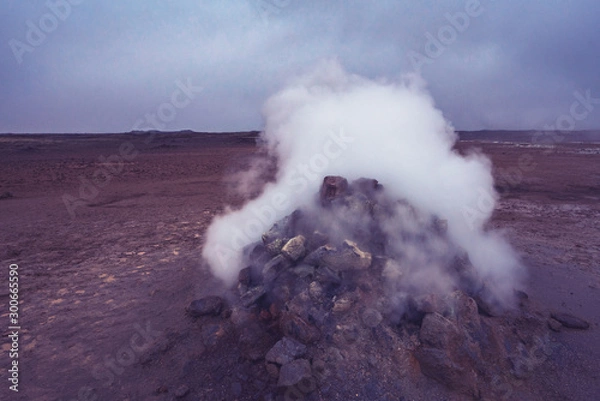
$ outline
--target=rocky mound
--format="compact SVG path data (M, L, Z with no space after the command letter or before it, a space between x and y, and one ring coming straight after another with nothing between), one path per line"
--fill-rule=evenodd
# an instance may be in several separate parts
M425 216L405 201L390 199L376 180L362 179L349 183L345 178L328 176L325 180L313 206L295 212L278 222L245 252L246 267L240 271L237 287L226 297L213 296L194 301L187 310L190 315L202 318L202 335L207 346L215 344L228 333L235 335L244 359L262 368L266 387L258 392L277 399L369 399L374 400L433 399L454 394L458 397L495 399L506 397L515 391L512 381L523 379L552 352L546 316L530 309L527 294L515 290L515 308L503 309L488 290L492 284L481 279L465 252L451 242L446 233L446 223L434 216ZM553 319L552 323L558 330L561 324Z

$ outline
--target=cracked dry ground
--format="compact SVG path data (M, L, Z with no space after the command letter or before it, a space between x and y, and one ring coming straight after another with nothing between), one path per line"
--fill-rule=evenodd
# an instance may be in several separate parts
M146 144L144 135L29 136L0 136L0 193L10 192L12 197L0 200L2 259L6 276L9 263L19 264L21 305L20 393L9 393L6 369L9 361L4 340L0 375L2 399L51 401L85 399L114 400L168 400L181 394L184 400L263 399L270 385L264 367L239 359L233 342L207 348L200 339L197 323L185 315L185 307L193 299L219 292L219 283L212 278L199 259L205 231L213 216L222 212L225 204L241 201L229 195L224 179L227 173L243 165L255 150L252 134L221 135L159 134ZM511 385L531 388L531 400L596 399L600 393L600 343L598 310L600 306L600 199L599 144L563 144L549 152L541 148L469 141L458 144L460 149L479 147L492 158L503 194L490 224L505 231L529 268L529 295L541 308L566 311L590 321L592 328L586 331L563 330L552 335L562 348L534 371L525 385L516 379ZM90 178L101 165L97 157L116 154L122 142L132 141L140 155L127 162L93 200L78 208L73 219L60 198L66 193L77 196L81 177ZM524 172L521 181L505 184L501 169L517 166L520 155L530 155L537 167ZM3 332L8 325L6 284L0 290ZM374 380L365 372L365 385ZM363 391L355 399L368 399Z

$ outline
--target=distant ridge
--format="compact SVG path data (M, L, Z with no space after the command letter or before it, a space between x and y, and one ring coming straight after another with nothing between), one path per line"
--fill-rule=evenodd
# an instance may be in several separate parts
M518 130L481 130L473 131L457 130L459 139L463 141L474 141L520 143L556 144L561 143L600 143L600 130L562 131ZM230 132L202 132L190 130L182 130L178 131L136 131L112 133L0 133L0 137L6 136L15 137L42 138L42 137L82 139L87 138L97 138L109 135L114 136L138 137L147 136L154 136L158 138L165 138L169 136L186 137L192 137L201 136L213 138L220 136L234 137L257 138L261 132L257 130Z
M531 130L480 130L478 131L457 131L460 140L473 140L491 142L489 141L520 143L529 143L550 144L583 142L584 143L600 143L600 131L596 130L568 131L553 131Z

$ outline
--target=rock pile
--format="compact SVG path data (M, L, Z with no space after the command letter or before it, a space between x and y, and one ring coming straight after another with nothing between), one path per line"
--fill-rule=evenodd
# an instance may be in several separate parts
M314 207L296 211L275 224L262 236L262 240L245 249L246 267L240 271L238 284L229 307L217 296L192 302L188 310L191 316L224 316L237 334L244 358L264 366L272 385L284 399L328 399L344 399L346 390L360 386L366 399L401 399L405 397L433 399L448 390L477 399L498 397L512 377L524 378L531 369L532 353L551 353L546 317L527 308L527 294L515 292L521 309L503 312L486 290L488 284L480 279L465 253L451 243L446 234L446 223L435 217L424 217L406 202L389 199L377 180L362 179L349 183L344 177L325 177ZM421 268L411 255L416 247L424 251L418 261L442 265L445 287L417 285L415 280ZM218 340L220 326L207 325L207 344ZM564 316L555 316L555 321L565 322Z

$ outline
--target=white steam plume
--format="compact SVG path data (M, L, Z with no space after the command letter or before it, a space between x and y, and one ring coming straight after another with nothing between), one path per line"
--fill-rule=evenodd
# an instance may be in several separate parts
M268 230L274 222L301 206L310 204L325 175L339 175L351 180L366 177L379 180L391 196L406 199L421 210L447 220L450 238L466 250L482 277L493 284L493 291L499 299L511 293L519 269L519 261L510 247L498 234L483 231L483 226L491 215L496 201L490 161L482 155L474 153L463 157L451 149L458 136L435 105L419 77L406 76L399 82L377 82L346 73L336 61L328 61L270 98L263 108L266 124L262 137L270 151L278 160L278 170L275 182L267 184L260 196L247 203L243 208L216 218L209 228L203 254L215 275L229 284L233 283L242 267L242 248L260 239L263 232Z

